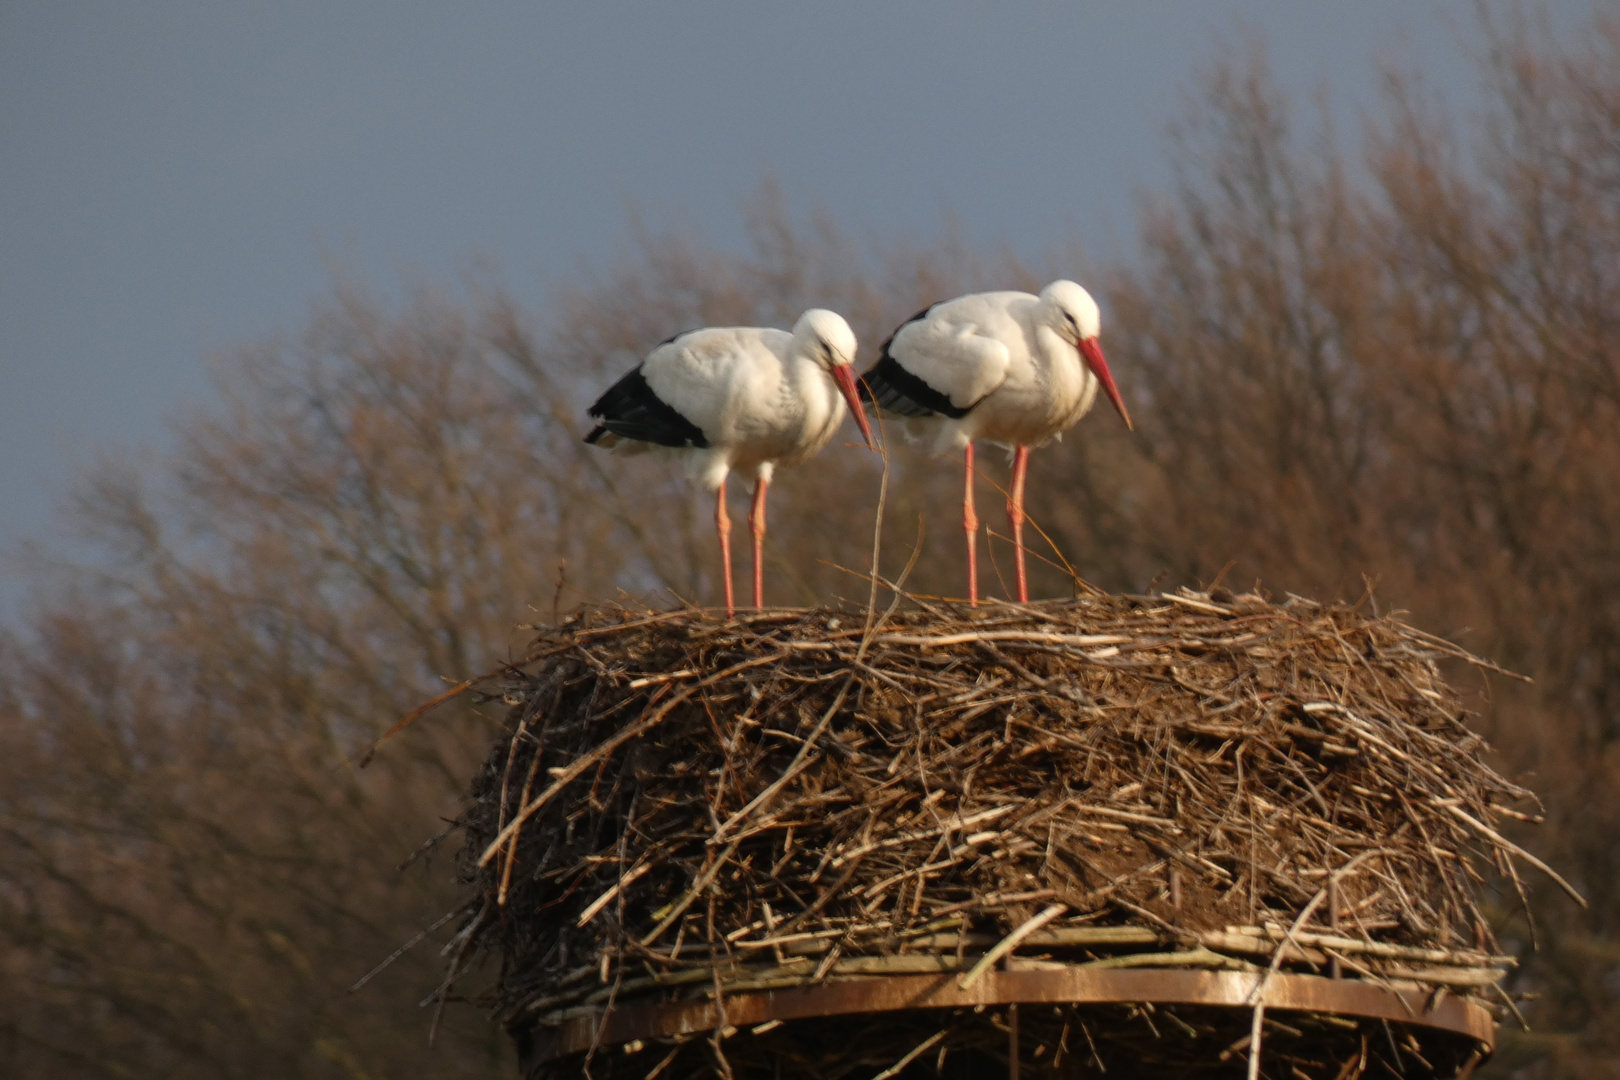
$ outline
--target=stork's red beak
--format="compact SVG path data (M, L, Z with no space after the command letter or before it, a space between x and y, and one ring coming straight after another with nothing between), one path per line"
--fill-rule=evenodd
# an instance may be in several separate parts
M1097 339L1093 337L1080 340L1079 347L1090 369L1100 382L1106 394L1123 419L1129 430L1134 430L1134 426L1107 364Z
M868 447L873 450L877 449L857 391L852 364L839 364L831 368L831 374L849 407Z

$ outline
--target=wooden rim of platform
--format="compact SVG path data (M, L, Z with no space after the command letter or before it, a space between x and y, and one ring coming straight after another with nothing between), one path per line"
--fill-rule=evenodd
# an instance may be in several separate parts
M1145 1002L1248 1009L1260 975L1244 972L1066 968L990 972L964 991L956 974L864 977L830 981L817 985L725 994L723 1019L712 998L641 1004L632 1002L570 1018L557 1026L529 1028L524 1068L573 1054L634 1041L706 1033L722 1023L735 1027L854 1014L1017 1004L1085 1005ZM1447 994L1436 1001L1428 989L1392 989L1359 979L1334 980L1320 976L1275 974L1265 984L1266 1009L1309 1012L1355 1019L1378 1019L1432 1028L1475 1039L1488 1051L1495 1048L1495 1021L1488 1011L1473 1001Z

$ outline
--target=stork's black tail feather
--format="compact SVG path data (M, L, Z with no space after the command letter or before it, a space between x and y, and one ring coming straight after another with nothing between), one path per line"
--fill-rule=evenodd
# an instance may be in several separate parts
M661 446L707 448L709 443L702 430L656 394L647 382L639 365L605 392L587 412L600 423L585 437L585 442L595 444L607 434Z
M873 403L885 413L905 417L922 417L938 415L955 419L966 415L971 408L957 408L948 396L935 389L900 363L890 352L894 339L905 326L924 318L931 309L932 304L902 324L882 345L880 360L860 378L860 395L863 402Z
M938 398L947 408L951 407L948 399L934 391L918 377L905 370L898 362L886 353L881 360L860 378L860 395L863 402L874 404L884 413L891 416L920 417L935 415L942 410L927 404L917 398Z

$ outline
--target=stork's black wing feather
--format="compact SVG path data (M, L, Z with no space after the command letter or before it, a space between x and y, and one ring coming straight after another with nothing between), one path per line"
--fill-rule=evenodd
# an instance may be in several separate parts
M709 443L702 430L670 405L658 397L647 382L639 365L605 392L587 412L600 423L585 437L585 442L595 444L608 432L624 438L662 446L706 448Z
M883 342L879 362L861 377L860 396L863 401L873 403L889 414L910 417L940 415L955 419L966 415L973 407L959 408L953 404L948 396L932 387L921 378L908 370L891 355L890 347L895 337L906 326L923 319L931 309L930 305L902 324Z

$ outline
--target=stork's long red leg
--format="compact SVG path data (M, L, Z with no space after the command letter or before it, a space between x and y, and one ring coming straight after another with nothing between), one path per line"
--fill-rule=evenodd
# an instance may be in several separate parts
M766 530L766 499L769 480L761 475L756 482L749 518L750 527L753 538L753 599L755 608L763 608L762 545Z
M1016 576L1020 603L1028 603L1028 595L1023 537L1024 513L1024 494L1029 448L1020 445L1015 451L1007 510L1012 527L1015 549Z
M730 543L731 525L726 506L726 485L723 479L717 493L715 520L721 550L723 565L725 599L728 618L734 616L734 600L731 567L731 550Z
M970 606L977 607L977 581L976 540L979 521L975 511L974 498L974 451L973 446L970 441L965 448L965 483L963 509L963 525L966 536Z

